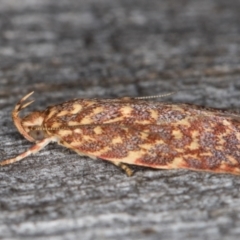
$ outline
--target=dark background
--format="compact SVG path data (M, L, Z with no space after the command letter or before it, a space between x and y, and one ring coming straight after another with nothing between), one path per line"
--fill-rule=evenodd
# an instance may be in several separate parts
M33 90L36 102L24 112L26 113L34 109L43 109L50 105L74 98L112 98L126 96L142 96L168 93L174 91L178 92L159 101L185 102L227 109L240 109L240 66L239 62L240 42L240 0L234 0L121 0L40 0L0 0L0 160L15 156L32 145L19 134L11 121L11 112L17 101L27 93ZM240 235L240 177L223 174L218 175L214 174L179 170L156 170L137 168L134 176L129 178L114 166L101 160L95 161L53 144L48 146L39 153L11 166L0 168L0 239L110 239L206 239L217 240L221 239L236 240Z

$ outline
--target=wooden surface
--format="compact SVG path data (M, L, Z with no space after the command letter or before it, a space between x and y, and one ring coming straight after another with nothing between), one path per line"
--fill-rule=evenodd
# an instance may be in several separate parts
M0 5L0 154L1 160L15 156L32 145L18 133L11 120L11 111L18 100L33 89L36 102L24 113L73 98L140 96L159 94L177 91L177 93L159 101L185 102L227 109L240 109L240 47L239 14L240 4L239 0L182 0L178 1L142 0L80 0L69 0L47 1L27 0L17 1L1 0ZM240 177L179 170L159 171L149 169L137 168L134 176L129 178L114 166L101 160L95 161L53 144L48 146L39 153L11 166L0 168L0 239L49 239L53 240L72 239L152 239L185 239L236 240L240 235Z

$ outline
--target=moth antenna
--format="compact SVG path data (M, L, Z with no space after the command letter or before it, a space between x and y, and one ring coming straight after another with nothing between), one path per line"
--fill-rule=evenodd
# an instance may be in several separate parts
M32 142L36 141L32 138L32 137L28 135L22 126L22 119L18 116L20 111L30 105L33 101L28 102L24 104L24 101L31 96L34 92L31 92L22 98L16 105L12 113L12 118L16 127L21 134L28 140Z
M160 98L172 95L176 93L177 92L170 92L170 93L158 95L147 96L139 97L135 97L134 99L142 100L149 99Z

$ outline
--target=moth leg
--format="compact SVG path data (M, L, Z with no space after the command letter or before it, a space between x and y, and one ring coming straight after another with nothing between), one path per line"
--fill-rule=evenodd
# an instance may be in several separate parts
M128 177L132 176L133 174L133 170L127 165L121 162L110 161L111 163L118 167L122 169Z
M0 162L0 166L8 165L16 162L20 161L26 157L32 154L34 154L41 150L43 148L51 142L56 141L56 139L54 138L47 138L38 142L33 146L26 151L22 153L16 157L11 159L3 160L5 161Z

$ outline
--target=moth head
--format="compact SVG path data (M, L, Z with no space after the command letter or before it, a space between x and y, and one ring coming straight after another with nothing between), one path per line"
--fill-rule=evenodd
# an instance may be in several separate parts
M43 139L47 137L47 134L42 125L43 124L44 116L44 112L42 111L36 111L31 113L23 118L19 118L19 112L23 109L30 105L33 101L25 103L24 102L27 98L33 94L33 92L31 92L20 100L16 105L12 113L12 117L15 125L20 133L28 140L32 142L35 142Z
M43 115L44 113L40 111L35 111L26 116L22 119L21 124L26 134L30 137L35 141L38 141L43 139L47 137L47 134L45 130L44 131L43 123L44 117ZM26 137L25 135L24 137Z

